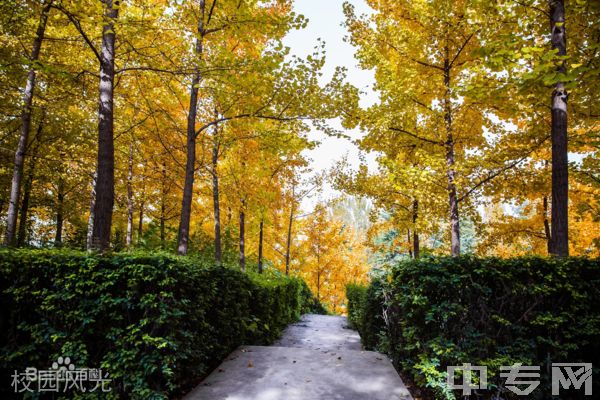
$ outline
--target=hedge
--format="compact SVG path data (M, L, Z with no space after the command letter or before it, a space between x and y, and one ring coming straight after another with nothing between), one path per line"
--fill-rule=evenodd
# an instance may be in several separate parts
M593 364L593 390L600 394L600 261L581 258L556 259L538 258L520 258L508 259L467 257L453 258L449 257L402 261L390 268L382 278L373 280L368 288L349 287L347 292L350 306L349 316L361 334L365 347L378 349L389 353L396 366L413 380L417 386L428 387L432 397L450 399L461 397L459 392L452 392L446 385L446 366L467 363L488 366L488 390L482 391L477 398L522 398L506 390L503 378L499 378L500 366L510 366L516 363L541 366L542 384L527 398L534 399L550 398L550 364L556 362L587 362ZM583 398L583 390L570 392L562 391L561 398Z
M361 332L363 319L366 317L367 313L363 311L368 286L351 283L346 286L347 308L347 315L350 326Z
M348 300L348 319L350 323L360 334L362 343L364 348L370 350L385 350L378 347L381 341L381 335L385 333L385 325L381 310L382 310L378 295L381 290L381 281L375 280L368 286L357 284L349 284L346 289L346 293Z
M99 394L102 398L160 399L175 396L192 387L231 351L241 344L264 344L275 340L287 324L296 320L314 301L304 282L291 278L242 273L232 268L212 266L199 260L162 255L127 255L100 256L71 252L21 250L0 252L0 372L2 376L0 393L2 398L13 396L10 378L14 370L24 371L27 366L45 370L60 356L69 356L78 367L103 368L114 381L111 395ZM93 398L92 394L70 393L75 396Z

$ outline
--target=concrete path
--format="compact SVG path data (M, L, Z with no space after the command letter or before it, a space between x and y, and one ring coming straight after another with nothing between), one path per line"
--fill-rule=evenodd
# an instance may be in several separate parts
M289 325L284 332L280 340L274 344L274 346L304 348L316 350L362 350L359 333L349 328L346 317L336 316L312 315L308 314L303 316L299 322Z
M348 328L345 317L310 315L304 315L299 322L291 325L286 329L281 339L273 346L242 346L235 351L210 375L197 387L183 399L187 400L412 400L411 396L388 359L379 353L361 350L360 339L356 332Z

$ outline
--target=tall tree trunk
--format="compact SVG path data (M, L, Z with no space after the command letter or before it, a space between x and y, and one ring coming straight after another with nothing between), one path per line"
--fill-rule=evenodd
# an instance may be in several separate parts
M161 189L161 194L160 217L160 235L161 249L165 249L166 247L165 227L166 211L166 163L163 163L161 172L162 176Z
M129 247L132 245L133 227L133 215L134 211L133 198L133 150L133 140L129 147L128 164L127 187L127 221L126 242L126 246Z
M214 226L215 237L214 241L215 251L215 260L218 265L220 265L222 261L222 245L221 230L220 209L219 186L218 166L219 148L218 131L217 126L215 126L213 136L212 159L212 166L211 170L212 176L213 210Z
M320 244L317 244L317 254L316 252L317 258L317 286L317 300L320 304L321 299L320 295L321 281L321 276L322 270L321 272L320 255Z
M196 66L192 79L190 90L190 99L188 116L187 121L187 136L186 145L187 151L186 166L184 186L178 236L178 252L181 256L187 254L188 248L189 234L194 181L196 157L196 132L195 128L198 104L198 94L201 77L200 71L198 65L203 53L203 40L205 32L204 28L205 8L205 0L200 0L199 6L200 12L197 28L197 37L195 46Z
M114 201L114 139L113 134L114 108L115 44L115 27L114 22L118 16L119 0L104 0L106 22L103 27L101 53L99 95L99 107L97 176L96 183L92 240L92 248L101 251L109 249Z
M418 231L416 226L418 218L419 204L418 200L414 200L413 203L412 219L413 225L413 255L414 259L420 258L420 241Z
M31 54L29 58L30 63L23 98L21 121L21 130L19 140L15 154L10 196L7 218L7 227L5 237L5 244L9 246L14 245L17 225L18 204L20 197L22 179L26 152L30 130L32 115L32 107L36 77L35 63L39 60L39 56L45 32L49 12L52 4L52 0L46 0L40 18L33 43Z
M258 273L261 274L263 273L263 249L264 227L264 221L265 220L261 219L259 227L259 234L258 255Z
M552 195L551 222L552 252L555 256L564 257L569 256L568 235L568 148L567 125L567 102L568 94L563 82L558 82L552 94L552 125L551 129L552 147ZM566 56L565 8L563 0L550 0L551 36L552 50L558 50L557 56ZM565 74L566 70L565 62L561 60L557 69L558 73Z
M92 240L93 236L94 214L95 207L96 191L96 182L97 176L95 172L92 181L91 189L90 204L90 212L88 218L87 228L86 247L87 251L93 250Z
M188 249L189 233L193 192L195 170L196 150L196 140L194 123L190 121L192 117L195 121L197 94L197 87L192 92L190 104L190 112L188 117L187 148L185 179L179 228L178 239L178 254L183 255L187 254ZM194 110L192 113L192 102L194 102Z
M286 275L289 275L290 267L290 255L291 251L292 233L293 218L294 214L294 210L293 199L292 201L288 222L288 227L286 247L285 264L285 269Z
M32 162L30 166L28 175L24 183L23 190L24 193L22 198L19 216L19 226L17 240L17 246L21 247L25 245L27 241L29 220L28 215L29 208L30 202L30 196L33 183L34 175L34 163Z
M411 240L411 233L410 229L407 229L407 244L409 245L408 250L410 259L411 258L413 258L413 252Z
M143 220L145 208L145 202L141 200L139 207L138 224L137 231L137 244L140 245L142 244L143 230Z
M62 239L64 216L64 199L65 195L64 180L62 176L59 177L58 185L56 211L56 225L55 242L55 246L58 247L62 246Z
M41 138L44 125L45 112L44 110L35 136L35 143L32 148L31 153L31 159L28 172L23 189L23 198L21 204L19 216L19 226L17 240L17 244L20 248L25 245L27 240L29 220L28 216L31 192L35 175L35 170L37 166L37 156L39 151L39 147L41 143Z
M321 299L320 296L320 291L321 285L320 280L321 276L321 272L322 271L318 270L317 275L317 300L319 303Z
M245 206L243 200L242 203L239 214L239 264L242 271L246 271L245 248L245 215L244 208Z
M161 249L165 249L166 245L165 226L165 206L164 199L161 203L160 225L160 235Z
M548 200L547 196L543 196L543 214L544 230L547 244L547 248L548 254L552 254L552 238L550 224L548 218Z
M452 121L451 88L450 65L449 50L447 45L445 49L444 70L444 78L445 92L443 102L446 133L446 139L445 143L446 151L447 178L448 184L447 188L449 203L449 211L451 235L451 255L456 256L460 255L460 234L459 209L456 185L455 180L455 162L453 130Z

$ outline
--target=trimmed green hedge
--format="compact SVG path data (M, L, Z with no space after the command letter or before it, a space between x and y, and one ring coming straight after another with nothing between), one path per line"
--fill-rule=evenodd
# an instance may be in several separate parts
M114 380L113 393L101 398L128 398L143 399L166 398L188 389L222 360L228 353L241 344L260 344L272 342L287 324L296 320L314 301L304 282L293 278L242 273L232 268L203 265L201 260L163 255L129 255L97 256L84 253L22 250L0 252L0 369L2 376L0 393L9 396L12 391L10 377L14 370L24 371L27 366L46 370L58 356L69 356L78 367L103 368Z
M367 286L356 284L349 284L346 288L346 293L348 300L348 318L350 323L360 334L362 343L365 349L370 350L384 350L378 347L381 340L381 335L385 333L385 325L382 313L382 309L378 295L381 289L381 283L378 281L373 281L371 285Z
M588 362L594 365L594 391L600 392L600 261L573 257L564 260L540 258L520 258L508 259L464 257L456 258L447 257L404 261L392 267L385 277L373 281L368 289L352 287L348 290L351 320L358 328L367 348L375 348L389 353L397 367L412 377L417 386L429 387L436 398L454 398L454 394L446 388L446 366L467 363L488 366L489 390L480 393L486 398L501 394L501 398L520 398L503 388L504 379L498 378L500 366L509 366L521 361L524 365L541 365L542 385L527 398L550 398L549 364L555 362ZM577 399L584 391L574 391L570 395ZM383 322L384 311L389 323Z
M360 332L361 332L363 319L367 315L363 310L368 286L357 284L352 284L354 283L346 285L346 296L348 300L347 306L348 320L351 326Z

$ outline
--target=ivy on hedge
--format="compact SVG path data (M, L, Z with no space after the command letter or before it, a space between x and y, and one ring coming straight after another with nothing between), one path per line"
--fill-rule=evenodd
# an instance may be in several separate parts
M165 255L123 254L101 256L70 252L19 250L0 252L0 372L2 376L0 393L5 397L12 393L10 377L14 370L24 371L27 366L46 370L58 356L69 356L78 367L103 368L114 380L113 392L109 395L101 394L102 398L160 399L170 397L190 388L233 349L242 344L262 344L271 342L278 337L285 326L318 304L302 280L272 275L245 274L232 268L212 266L200 259L181 258ZM96 398L91 394L71 394L79 397Z
M366 348L382 350L389 353L397 367L411 376L417 385L430 387L436 398L455 399L445 383L446 366L467 363L488 366L489 390L482 392L480 398L519 398L503 387L504 380L498 377L500 368L518 363L541 366L542 384L529 398L550 398L550 364L554 362L592 362L594 367L594 391L600 393L600 261L581 258L553 259L532 257L507 259L466 257L428 258L403 261L391 267L383 277L373 280L369 287L350 286L347 291L350 321L358 328ZM567 398L579 398L583 391L572 391Z

